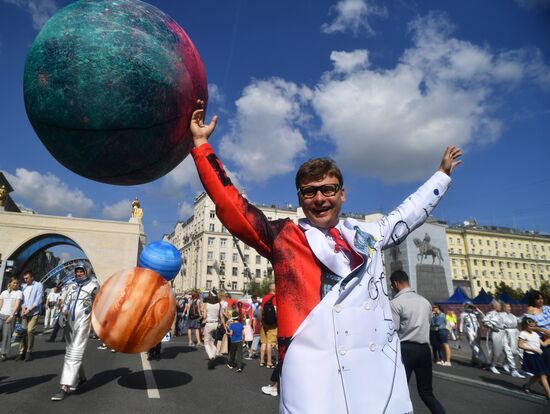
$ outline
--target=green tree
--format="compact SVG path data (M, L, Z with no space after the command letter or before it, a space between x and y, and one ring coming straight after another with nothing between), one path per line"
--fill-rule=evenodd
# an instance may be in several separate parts
M494 297L498 298L502 293L506 293L511 297L516 300L519 300L523 298L524 294L520 289L515 289L509 286L504 282L500 282L500 283L496 288Z
M251 295L255 295L259 298L263 297L263 296L269 292L269 286L272 282L273 284L273 279L269 278L265 278L260 282L258 282L254 280L250 282L248 289L248 293Z
M541 292L544 298L544 303L546 304L550 303L550 282L546 281L544 281L540 286L538 290Z

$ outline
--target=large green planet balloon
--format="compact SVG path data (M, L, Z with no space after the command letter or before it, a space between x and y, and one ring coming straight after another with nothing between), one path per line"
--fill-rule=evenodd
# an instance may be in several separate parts
M207 83L202 61L193 43L181 27L171 18L153 6L137 0L80 0L62 9L47 22L36 38L26 60L24 76L24 95L27 114L35 131L50 153L63 165L78 174L96 181L122 185L142 184L157 179L170 171L188 155L193 145L188 126L197 99L207 100Z

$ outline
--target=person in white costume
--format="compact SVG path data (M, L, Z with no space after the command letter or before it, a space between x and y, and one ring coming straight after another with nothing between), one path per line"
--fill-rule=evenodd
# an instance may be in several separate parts
M488 362L481 346L480 324L478 319L482 314L480 310L476 308L473 304L469 303L465 307L464 311L459 315L459 333L466 336L472 352L472 365L476 365L481 368Z
M493 300L492 305L494 309L483 316L482 322L488 329L488 341L490 357L490 365L489 370L496 374L500 374L500 372L496 367L503 358L504 356L504 347L506 335L504 328L502 306L497 300Z
M61 387L60 391L51 398L52 401L60 401L65 399L71 390L81 386L86 380L83 365L83 358L89 337L91 326L91 320L92 304L99 289L99 285L96 279L91 277L83 263L79 263L74 267L75 279L64 291L63 306L60 316L60 323L65 329L66 349L62 373L60 381Z
M518 340L519 334L518 325L521 321L521 319L515 316L511 311L511 305L506 303L502 306L504 311L501 315L505 334L503 351L505 356L505 361L504 369L514 377L519 378L526 378L516 370L516 366L515 355L519 356Z
M341 171L332 160L325 158L309 160L300 167L296 176L297 196L305 217L295 224L291 219L270 220L240 194L231 181L208 141L218 118L204 125L204 112L201 108L193 113L190 127L195 147L191 152L204 187L216 206L216 214L225 227L234 235L255 249L270 261L273 267L277 289L278 345L280 365L280 413L327 414L409 413L413 411L398 339L392 317L382 259L382 249L401 243L411 232L426 220L450 185L450 174L460 162L461 150L453 146L446 148L438 171L396 209L376 222L367 223L348 218L340 222L339 215L346 196Z

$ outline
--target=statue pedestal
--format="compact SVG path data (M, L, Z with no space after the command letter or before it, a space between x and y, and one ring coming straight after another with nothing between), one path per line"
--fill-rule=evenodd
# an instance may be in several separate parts
M436 265L416 264L416 289L417 293L423 296L431 302L445 299L449 297L445 271L442 265Z

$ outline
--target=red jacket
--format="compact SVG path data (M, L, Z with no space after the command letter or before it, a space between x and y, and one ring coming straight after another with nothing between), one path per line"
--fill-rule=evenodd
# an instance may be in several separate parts
M216 206L216 214L228 231L256 250L270 261L273 267L277 289L277 313L279 352L281 361L292 337L302 322L310 312L321 300L321 277L326 270L315 257L301 228L289 219L269 220L261 211L246 200L233 185L209 143L193 149L191 153L196 164L200 178L204 187Z

